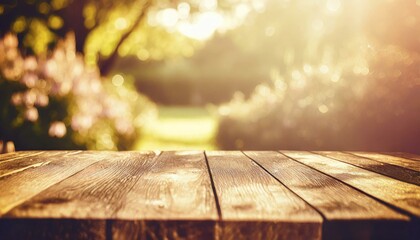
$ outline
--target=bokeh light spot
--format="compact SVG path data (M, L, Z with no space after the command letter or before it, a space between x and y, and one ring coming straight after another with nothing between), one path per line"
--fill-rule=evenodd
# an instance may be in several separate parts
M61 18L57 16L53 15L54 16L50 16L48 20L48 25L53 29L58 29L62 27L63 26L63 22L62 18Z
M142 49L138 50L138 51L136 55L138 59L144 61L148 60L150 56L149 51L148 51L145 49Z
M25 17L22 16L18 18L17 19L13 24L12 28L14 32L18 33L23 32L26 28L27 24L26 23Z
M329 108L325 105L324 104L319 106L318 107L319 112L323 113L323 114L328 112L329 110Z
M124 18L120 17L116 19L114 23L115 27L119 30L123 30L127 28L128 26L127 20Z
M328 0L327 3L327 9L332 12L337 12L341 7L341 1L339 0Z
M49 128L48 134L52 137L62 138L67 132L67 131L66 127L64 123L60 121L54 121L56 122L52 122Z
M117 87L122 86L124 83L124 77L122 75L118 74L117 74L113 76L112 79L112 84Z

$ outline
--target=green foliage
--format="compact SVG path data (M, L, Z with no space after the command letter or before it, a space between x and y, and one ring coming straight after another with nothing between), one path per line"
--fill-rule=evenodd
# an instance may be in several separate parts
M142 149L146 150L155 149L163 150L188 149L197 149L214 150L216 147L214 138L217 127L217 119L204 108L196 107L175 106L167 107L160 106L158 109L159 114L157 119L144 126L143 134L136 145L136 149Z

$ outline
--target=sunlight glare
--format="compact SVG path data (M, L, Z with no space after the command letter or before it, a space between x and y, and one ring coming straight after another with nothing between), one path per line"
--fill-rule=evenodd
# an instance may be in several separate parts
M178 4L177 8L180 20L181 19L185 19L189 17L190 11L190 6L189 4L185 2L182 2Z
M115 27L119 30L123 30L127 28L128 26L127 20L125 18L121 17L120 17L116 19L114 23Z
M167 8L163 10L162 10L157 13L157 21L164 26L168 28L174 27L177 23L179 18L178 11L172 8Z
M328 0L327 3L327 9L331 12L337 12L341 7L341 1L339 0Z
M223 16L216 12L204 12L206 13L199 14L191 23L187 22L183 22L178 25L178 31L184 35L191 38L199 40L204 40L210 38L214 34L217 29L223 25L224 21Z
M216 9L218 4L217 5L217 0L201 0L200 2L199 9L202 11L214 10Z
M235 9L235 16L240 19L242 19L246 17L251 10L252 9L248 6L250 5L244 4L238 4Z
M253 0L252 3L251 2L253 8L256 12L261 13L265 11L266 4L264 0Z

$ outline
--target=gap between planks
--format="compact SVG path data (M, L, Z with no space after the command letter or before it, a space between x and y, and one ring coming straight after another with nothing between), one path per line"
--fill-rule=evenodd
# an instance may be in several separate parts
M217 215L218 215L216 223L216 228L221 227L217 225L223 224L222 223L223 219L222 212L216 190L216 188L207 156L207 152L203 152L205 163L206 168L208 172L208 175L210 180L212 192L213 192L217 211ZM316 169L303 163L303 165L307 166L309 168L314 169L319 172L328 176L330 176L336 179L335 177L323 172ZM273 177L265 168L258 164L257 165L267 174L271 176L269 177ZM357 190L359 190L359 189L353 186L346 183L339 179L336 180L344 183ZM112 226L113 221L111 220L106 220L106 225L110 225ZM302 198L301 196L290 189L288 190L290 191L300 198ZM314 207L310 204L314 210L315 209L322 217L323 215L316 209L318 208ZM275 178L274 178L275 180L287 188L282 182ZM106 226L106 231L111 231L112 233L112 229L110 230ZM24 172L29 170L31 169L26 169L22 171ZM362 191L364 195L365 194L369 196L369 195ZM63 181L70 177L68 177L62 180ZM297 162L299 162L299 161L292 159L293 160ZM250 161L254 161L255 162L254 160L250 159ZM87 169L90 166L86 166ZM83 171L85 169L83 169L79 171ZM74 175L78 173L78 172L74 174ZM17 173L15 174L19 174L21 173ZM381 202L380 198L379 201ZM107 235L109 234L104 234Z
M357 166L328 157L321 155L308 152L288 151L281 151L282 154L308 166L322 173L326 174L371 197L404 214L409 216L416 221L419 219L420 211L420 187L413 184L407 183Z

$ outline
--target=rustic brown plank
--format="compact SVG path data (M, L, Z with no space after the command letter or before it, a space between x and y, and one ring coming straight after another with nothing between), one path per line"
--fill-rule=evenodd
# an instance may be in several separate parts
M319 210L325 217L328 223L324 223L323 234L323 239L336 239L344 236L354 239L363 239L369 236L373 238L386 238L392 236L396 238L401 237L407 233L409 217L396 212L368 196L329 176L321 173L301 163L295 161L277 152L247 152L244 153L259 164L290 189L311 205ZM390 225L394 227L391 228L383 228ZM376 224L365 224L370 221Z
M9 152L5 153L0 153L0 161L1 161L5 158L9 158L17 155L17 152Z
M117 209L123 205L123 199L137 180L137 177L150 167L152 161L156 156L156 152L110 152L103 154L99 153L90 155L89 158L103 157L103 160L89 166L70 177L50 187L24 203L8 212L7 217L39 217L57 218L61 217L68 218L87 218L104 219L113 217Z
M400 152L381 152L382 154L389 155L397 157L409 159L413 160L420 161L420 155L410 153Z
M221 152L211 151L206 153L220 206L222 218L220 237L222 239L321 239L321 233L322 217L311 207L253 162L241 152Z
M314 152L322 155L344 162L372 171L389 176L390 177L413 184L420 185L420 172L419 172L406 168L391 164L381 162L368 158L361 157L356 155L340 152L323 151L319 152Z
M420 155L411 153L401 152L381 152L382 154L394 156L398 157L403 158L419 161L420 161Z
M116 214L116 220L113 225L112 231L114 239L129 239L136 237L143 239L214 239L216 235L215 229L218 216L215 199L212 189L204 154L202 151L181 151L177 152L163 152L153 164L153 168L138 177L138 181L124 199L124 203Z
M52 218L60 225L59 218L64 219L74 218L79 219L92 219L89 223L91 228L100 227L93 232L102 233L94 238L102 238L105 236L106 228L105 220L115 217L115 213L124 203L124 197L137 181L137 177L150 167L157 153L152 152L109 152L104 155L105 159L84 169L83 170L45 190L26 202L8 212L5 216L8 218ZM64 228L58 228L58 233L54 229L50 230L50 235L59 237ZM26 232L38 233L38 229L27 228ZM92 158L101 157L99 153L95 153L88 157ZM82 229L73 229L77 231L82 231Z
M30 155L24 154L20 154L20 158L12 159L12 161L8 161L0 162L0 178L20 172L33 168L39 167L50 163L50 162L57 158L51 158L52 156L65 154L69 152L63 151L49 151L41 154ZM72 152L75 153L77 152Z
M218 239L216 235L215 228L216 224L214 220L166 220L162 219L158 220L127 220L119 219L112 222L112 227L111 231L112 235L112 239L145 239L150 240L171 239L175 240L182 239L194 240L198 239L209 240Z
M395 165L400 166L420 172L420 164L419 162L415 160L398 157L383 154L367 152L348 152L350 153L359 156L372 159L377 161Z
M420 216L420 187L412 184L407 183L373 172L330 158L312 153L306 152L282 151L285 155L314 168L346 183L366 193L418 217Z
M2 154L0 154L0 164L11 161L19 159L23 159L29 157L39 155L44 153L44 151L22 151L18 152L14 152Z
M68 153L49 157L51 163L14 174L0 178L0 186L2 186L2 190L0 192L0 216L2 215L14 207L29 199L44 190L62 180L82 170L86 167L102 159L106 154L104 153L98 154L93 158L91 153L84 153L70 152Z

